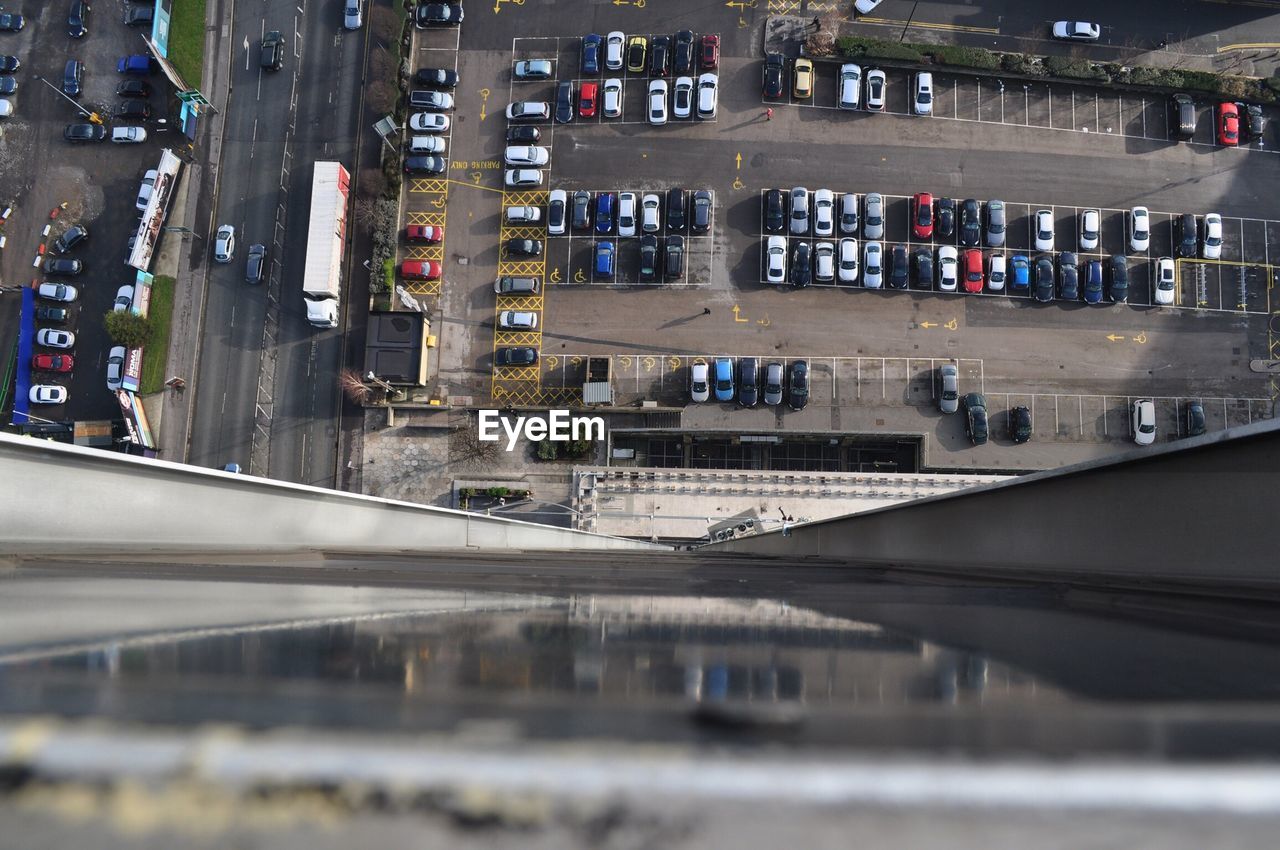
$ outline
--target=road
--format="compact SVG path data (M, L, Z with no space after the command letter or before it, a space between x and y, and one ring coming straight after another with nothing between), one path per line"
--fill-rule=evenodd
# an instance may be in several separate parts
M242 13L235 18L231 40L234 56L213 228L227 222L237 227L235 260L224 265L211 262L189 462L206 467L238 462L245 471L281 480L333 486L339 397L335 378L342 351L341 330L316 331L306 322L301 293L313 162L333 158L352 166L366 29L349 33L341 28L341 0L316 0L301 5L271 0L263 12ZM280 30L286 38L286 61L281 72L262 71L258 66L258 41L269 30ZM271 276L262 288L244 284L244 261L252 243L268 245Z

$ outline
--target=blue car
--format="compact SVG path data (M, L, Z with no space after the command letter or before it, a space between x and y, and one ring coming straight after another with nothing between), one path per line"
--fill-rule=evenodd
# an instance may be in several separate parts
M1023 291L1028 291L1030 287L1030 263L1028 257L1024 255L1016 255L1010 258L1010 288Z
M597 194L596 203L596 214L595 229L598 234L610 234L613 229L613 216L615 205L615 194L607 192Z
M604 38L597 34L589 34L583 38L581 66L583 75L595 75L600 73L600 53Z
M722 356L714 361L714 368L713 381L716 399L722 402L729 402L733 401L735 394L733 360Z
M612 278L614 273L614 243L610 241L600 241L596 246L595 275L602 277Z
M1088 262L1084 278L1083 295L1084 301L1089 304L1102 304L1104 290L1102 264L1100 260L1093 260Z

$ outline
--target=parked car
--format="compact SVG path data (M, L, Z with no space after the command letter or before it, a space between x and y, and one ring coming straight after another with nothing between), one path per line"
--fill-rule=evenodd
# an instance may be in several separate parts
M46 275L71 276L79 275L83 270L83 264L81 260L68 258L49 258L44 260L43 265L43 270Z
M983 265L983 259L981 251L977 249L969 249L964 252L964 263L963 286L965 293L981 293L985 284Z
M538 294L542 288L540 278L527 276L504 276L497 279L494 287L495 293L505 295L529 295Z
M1135 399L1131 404L1131 426L1134 442L1141 446L1151 445L1155 442L1157 430L1155 420L1155 408L1152 399Z
M672 116L679 119L686 119L691 117L693 111L694 87L694 80L687 75L676 78L672 91Z
M864 245L863 272L863 286L871 289L880 289L883 284L883 254L881 242L869 241Z
M1160 257L1157 262L1157 271L1154 295L1154 300L1157 305L1167 306L1173 304L1175 299L1176 280L1175 263L1171 257Z
M131 5L125 10L123 21L125 25L130 26L149 27L153 25L154 19L154 6L146 5Z
M657 194L651 193L644 195L641 200L641 230L647 233L658 233L661 229L661 200Z
M134 285L125 284L118 288L112 307L113 312L128 312L132 307L135 291Z
M596 199L594 228L596 233L603 234L611 233L614 225L615 195L610 192L602 192L597 194Z
M498 314L498 329L520 331L537 329L538 323L538 314L533 311L526 311L504 310Z
M569 123L574 119L575 108L573 90L573 84L567 81L558 83L556 96L555 119L556 123Z
M1177 93L1170 96L1169 104L1171 133L1175 139L1189 140L1193 138L1195 133L1197 120L1194 101L1189 95L1182 93Z
M438 226L418 225L407 225L405 229L405 238L407 242L418 243L438 243L443 240L444 229Z
M31 385L28 396L30 404L49 405L64 404L69 396L67 389L61 385L41 384Z
M46 282L38 284L37 296L46 300L68 303L73 302L78 299L78 291L76 287L68 284Z
M658 272L658 238L651 234L644 234L640 240L640 276L642 281L652 281L656 279Z
M531 205L516 205L505 208L505 217L508 224L513 225L528 225L538 223L541 219L541 208Z
M1035 247L1036 251L1052 252L1054 248L1054 224L1052 211L1043 209L1037 211L1035 215Z
M814 209L814 234L819 237L828 237L834 234L835 205L833 193L828 189L818 189L813 193Z
M425 156L408 156L404 158L402 166L404 173L412 175L417 174L437 175L445 173L448 168L448 164L444 158L436 155L427 155Z
M988 259L988 266L987 285L989 290L993 292L1004 291L1006 279L1006 262L1003 254L992 253Z
M61 354L39 353L32 357L32 370L65 373L71 372L74 367L74 359L71 355Z
M504 241L504 247L508 256L525 256L534 257L541 256L543 252L543 245L541 240L522 238L511 238Z
M135 207L140 211L145 210L152 196L155 184L159 177L159 173L157 169L149 169L145 174L141 182L138 194L135 200Z
M551 115L551 109L548 103L541 101L515 101L508 105L506 112L507 120L548 120ZM446 116L438 116L443 118L447 121Z
M1001 247L1005 244L1006 232L1006 209L1003 200L994 199L988 201L985 208L986 216L985 242L988 247Z
M1122 255L1114 255L1111 259L1111 270L1109 292L1110 300L1114 303L1127 303L1128 288L1127 259Z
M842 233L856 236L859 228L859 197L852 193L845 193L840 197L839 216L839 226Z
M518 60L513 67L513 77L518 80L543 80L551 78L553 74L552 60L547 59Z
M944 414L951 414L958 411L959 405L958 381L959 375L958 367L954 364L945 364L939 368L939 410Z
M957 292L959 275L958 252L956 248L945 244L937 249L938 290L946 292Z
M344 7L344 28L348 30L355 30L361 28L363 21L362 11L364 0L346 0Z
M766 242L765 256L766 280L772 284L782 284L786 282L787 253L787 241L785 237L775 235L768 238Z
M678 187L667 190L667 225L670 230L683 231L686 225L686 193L684 189Z
M415 26L419 28L426 28L436 26L456 26L461 24L464 18L464 10L462 4L450 3L422 3L415 8Z
M885 107L887 83L886 73L879 69L869 69L866 74L866 96L865 105L867 110L884 112Z
M1059 297L1064 300L1078 300L1080 296L1078 277L1078 263L1076 255L1072 252L1062 252L1059 257Z
M401 263L400 273L402 278L409 280L432 280L439 279L442 275L442 267L439 262L423 260L406 260Z
M437 113L421 112L412 115L409 122L409 127L411 131L419 133L430 133L437 134L447 132L450 127L450 120L449 116Z
M646 36L634 35L628 38L626 60L627 71L641 75L645 72L648 43Z
M837 275L840 283L854 283L858 280L859 264L859 248L858 241L853 238L842 238L838 245L838 254Z
M1222 217L1216 213L1209 213L1204 216L1204 235L1201 248L1201 256L1206 259L1220 259L1223 241L1223 226Z
M1179 217L1178 226L1179 240L1176 247L1177 256L1181 258L1193 258L1197 255L1198 243L1198 229L1195 215L1187 213Z
M596 276L610 278L614 277L614 257L615 251L614 242L605 240L598 242L595 247L595 263L594 270Z
M1240 129L1241 137L1248 140L1261 142L1264 140L1267 118L1261 106L1257 104L1250 104L1236 103L1240 111L1241 125Z
M912 234L916 239L927 240L932 238L934 229L933 212L933 196L928 193L918 193L913 196L911 204L911 211Z
M413 135L409 139L408 153L412 155L444 154L446 150L446 141L439 136L429 135ZM521 129L537 129L535 128L517 128Z
M75 39L83 38L88 32L88 27L91 14L91 7L87 0L71 0L67 21L68 27L67 32L69 37Z
M814 279L819 282L828 283L834 281L835 275L835 245L830 242L817 242L814 247L813 257L814 269Z
M613 31L608 33L605 39L604 60L605 68L611 70L622 70L624 62L624 56L625 34L620 31Z
M699 58L701 68L705 71L715 71L718 67L720 44L719 36L715 34L705 34L701 37Z
M1206 419L1203 404L1198 401L1189 401L1185 408L1185 428L1187 437L1199 436L1206 433Z
M811 250L808 242L800 241L794 243L792 253L790 273L790 281L794 288L802 288L808 286L811 281Z
M975 248L981 243L981 216L980 205L976 199L967 199L962 202L960 210L960 226L959 237L961 246L968 248Z
M859 65L851 63L841 65L837 86L837 107L841 109L854 110L859 109L862 86L862 70Z
M1087 209L1082 212L1080 220L1079 246L1081 251L1092 251L1096 249L1099 243L1100 223L1100 212L1096 209Z
M765 367L763 399L764 404L768 406L774 406L781 403L783 394L784 372L783 364L778 362L770 362Z
M70 315L69 311L65 308L57 307L40 306L36 308L35 313L36 320L42 322L62 323L67 321Z
M792 95L798 99L807 99L811 97L812 93L814 74L814 66L810 59L802 57L795 59L793 67L793 76Z
M866 193L864 200L864 219L863 226L865 239L882 239L884 235L884 223L883 196L877 192Z
M147 140L147 131L142 126L116 126L112 128L111 137L111 142L116 143L133 144L142 143Z
M510 166L519 166L538 167L545 166L549 163L550 155L549 149L545 147L529 145L508 145L504 151L504 163Z
M809 230L809 191L803 187L796 187L791 190L790 197L790 232L794 235L806 235Z
M64 130L64 140L75 143L94 141L102 141L106 135L105 127L97 124L79 123L66 126Z
M715 359L713 366L715 400L722 402L733 402L735 395L734 368L733 359L726 357L720 357Z
M934 267L932 250L928 247L920 246L913 251L913 260L915 275L916 288L923 290L931 290L934 286Z
M974 446L983 445L989 440L987 403L984 394L977 392L972 392L963 396L963 404L965 412L965 431Z
M1131 209L1129 220L1130 240L1130 249L1135 253L1144 253L1149 249L1150 227L1150 218L1148 209L1143 206L1136 206Z
M1016 445L1028 442L1031 438L1033 431L1032 416L1029 408L1025 406L1016 406L1010 410L1010 428L1011 436Z
M695 65L694 44L695 37L693 31L683 30L676 33L674 42L673 59L673 72L678 75L687 75L692 73Z
M803 360L792 361L789 372L788 389L788 406L793 410L803 410L807 405L809 394L809 371L807 361Z
M530 366L535 365L538 360L538 351L531 347L504 347L498 349L495 355L495 365L501 367Z
M622 116L623 86L621 79L611 78L604 80L601 98L601 108L604 118L617 118Z
M933 89L932 73L928 72L918 72L914 78L913 113L919 116L927 116L932 115Z
M711 191L703 189L692 192L691 200L691 213L690 228L692 233L707 233L711 227L713 203L713 197Z
M439 112L454 109L454 96L448 92L426 89L410 91L409 100L409 106L413 108Z
M778 98L782 96L786 87L786 60L782 54L772 53L766 55L765 62L762 69L762 92L765 97Z
M1010 274L1009 279L1009 290L1029 291L1031 272L1030 262L1027 256L1018 254L1011 257L1009 261Z
M1237 146L1239 142L1239 112L1234 102L1223 102L1217 106L1217 134L1218 142L1225 146Z
M1038 302L1045 303L1051 302L1054 298L1055 289L1054 284L1054 266L1052 258L1046 255L1039 255L1035 261L1035 280L1033 294L1034 299Z
M507 188L527 188L541 186L543 177L542 173L539 169L522 168L505 170L504 183Z
M66 230L63 234L56 239L53 245L53 250L59 254L65 254L77 245L89 238L89 232L86 226L80 225L73 225Z
M600 56L603 44L603 39L600 35L592 33L583 38L581 52L581 72L585 75L598 75L600 71Z
M81 94L84 66L80 61L72 59L65 62L62 86L63 93L72 97L77 97Z
M955 203L954 199L943 197L937 199L936 206L935 229L937 236L946 239L951 239L955 234Z
M909 288L910 268L910 262L907 250L904 245L898 244L893 247L890 253L890 271L888 281L888 287L893 289L902 290Z
M1102 303L1104 290L1102 261L1097 259L1088 261L1085 268L1082 296L1085 303L1094 305Z
M708 401L710 396L709 367L704 363L694 363L691 367L690 397L693 402L700 403Z
M37 331L36 338L37 344L45 347L61 349L69 349L74 347L75 341L75 334L70 331L58 329L43 328Z
M753 357L744 357L739 359L738 366L738 404L747 407L753 407L757 404L759 396L759 361Z
M652 76L666 77L669 73L671 41L670 37L662 35L653 38L650 44L650 64L649 71Z
M658 79L650 82L648 92L648 123L654 126L660 126L667 124L667 103L668 87L666 81Z
M157 68L157 62L148 54L132 54L119 59L117 63L117 72L130 75L145 76L153 74Z
M698 78L697 101L697 114L700 119L707 120L714 119L717 113L718 91L718 76L713 73L704 73Z
M572 198L572 208L571 223L573 228L579 230L589 229L591 225L591 203L592 197L590 193L584 190L576 190Z

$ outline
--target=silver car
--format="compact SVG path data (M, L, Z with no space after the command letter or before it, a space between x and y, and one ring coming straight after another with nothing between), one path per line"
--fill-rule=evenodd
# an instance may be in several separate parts
M1006 210L1004 201L994 199L987 202L986 207L986 219L985 240L988 247L1001 247L1005 245L1006 231Z
M783 365L778 362L772 362L766 365L765 372L763 399L765 405L780 405L783 395Z
M883 197L878 191L866 194L864 201L864 238L874 240L883 239L884 231L883 206Z
M364 0L346 0L344 12L344 27L349 30L355 30L360 28L363 22L362 13L362 8Z
M235 228L231 225L223 225L217 229L214 248L214 257L217 262L228 263L233 259L235 251Z
M941 412L945 414L957 413L959 400L958 383L958 367L953 364L945 364L939 370L941 389L939 397L939 407Z
M809 191L803 187L794 187L791 192L790 233L797 235L806 235L809 228Z

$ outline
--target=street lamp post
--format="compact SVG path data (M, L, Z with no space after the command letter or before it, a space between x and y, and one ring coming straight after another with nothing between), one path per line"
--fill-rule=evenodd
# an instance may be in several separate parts
M91 112L86 109L80 104L65 94L62 90L39 75L34 75L35 79L45 84L61 97L66 100L82 115L92 123L99 124L103 123L101 117L95 112Z
M913 20L915 12L916 12L919 0L915 0L910 13L907 19L899 39L899 43L902 43L905 39L906 34Z

